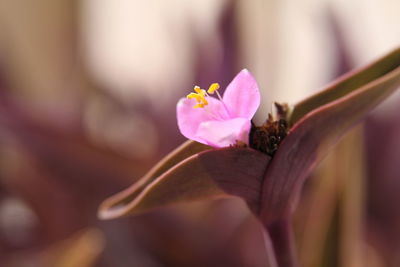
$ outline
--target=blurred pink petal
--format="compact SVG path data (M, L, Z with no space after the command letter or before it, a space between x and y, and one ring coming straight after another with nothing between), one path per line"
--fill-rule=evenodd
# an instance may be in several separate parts
M235 144L238 141L248 144L249 134L251 125L250 121L257 109L260 103L260 95L256 82L250 73L246 70L242 70L234 79L227 88L222 101L207 95L205 98L208 104L201 108L193 108L196 104L196 99L192 99L182 98L177 105L177 114L178 126L182 134L189 139L215 147L224 147Z

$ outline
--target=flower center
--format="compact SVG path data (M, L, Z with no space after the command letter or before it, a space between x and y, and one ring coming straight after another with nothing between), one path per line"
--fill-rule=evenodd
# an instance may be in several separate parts
M215 83L211 84L208 90L201 89L199 86L195 86L193 90L197 93L193 93L193 92L187 95L187 98L190 99L194 99L198 102L197 103L193 108L203 108L208 105L208 102L205 97L209 97L209 94L213 94L216 93L219 99L222 101L221 95L219 94L217 90L221 87L220 86L218 83Z

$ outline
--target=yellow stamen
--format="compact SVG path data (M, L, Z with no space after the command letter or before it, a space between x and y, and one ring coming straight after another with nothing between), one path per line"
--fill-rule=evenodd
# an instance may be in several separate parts
M220 87L218 83L214 83L212 84L211 84L208 90L208 91L205 90L200 88L199 86L195 86L194 89L195 93L189 93L187 96L188 99L194 99L198 102L197 103L194 107L195 108L203 108L208 105L208 101L206 100L206 96L208 96L207 91L210 94L214 94L215 91L218 95L220 97L218 93L219 92L216 92Z
M198 94L194 93L191 93L187 95L188 100L189 99L193 99L194 97L197 101L198 102L202 101L201 100L201 98Z
M208 102L205 97L207 96L207 92L199 87L200 86L195 86L193 90L197 93L193 93L193 92L187 95L187 98L190 99L194 99L198 102L197 103L194 107L195 108L204 108L204 106L208 105Z
M196 86L195 85L194 90L200 97L205 97L207 94L205 90L200 88L201 87Z
M220 88L220 85L217 83L213 83L213 85L212 83L207 91L209 94L214 94L214 92Z

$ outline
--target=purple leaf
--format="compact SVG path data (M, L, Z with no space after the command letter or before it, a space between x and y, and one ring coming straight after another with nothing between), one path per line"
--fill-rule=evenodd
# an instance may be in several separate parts
M136 213L159 207L163 205L208 199L211 198L223 198L235 196L242 197L253 211L257 211L260 197L260 191L263 175L270 160L269 156L258 151L248 148L224 148L222 149L205 151L189 157L173 167L161 175L155 180L144 187L142 191L137 189L141 186L136 184L130 189L114 196L103 202L100 208L99 214L101 218L108 219L124 215L130 213Z
M284 139L267 170L263 187L261 217L264 223L271 223L276 220L289 216L295 206L302 184L320 158L326 155L329 147L333 145L353 126L360 121L376 106L384 100L400 86L400 49L373 64L361 70L345 76L320 93L296 105L292 114L292 121L297 121L289 131L288 136ZM310 107L314 108L300 119L296 119ZM323 150L319 148L324 144Z

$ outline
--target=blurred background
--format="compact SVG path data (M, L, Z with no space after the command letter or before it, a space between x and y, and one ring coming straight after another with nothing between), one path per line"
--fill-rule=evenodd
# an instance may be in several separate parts
M204 87L218 81L224 88L239 70L247 67L256 78L261 89L262 103L255 120L260 123L265 119L273 101L294 103L311 94L340 75L396 48L400 43L400 2L396 0L303 0L299 1L235 0L149 0L145 1L125 0L40 0L34 1L0 0L0 266L13 267L109 267L142 266L147 267L170 266L264 266L268 258L261 227L240 200L222 200L169 207L142 215L109 221L97 220L97 209L102 200L132 184L163 156L184 141L176 125L175 105L179 98L190 92L195 84ZM348 134L318 168L306 184L296 215L295 224L298 253L302 266L364 266L369 267L400 266L400 166L398 162L400 155L400 95L396 94L384 103L361 125Z

